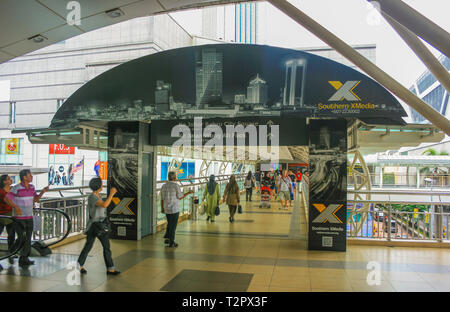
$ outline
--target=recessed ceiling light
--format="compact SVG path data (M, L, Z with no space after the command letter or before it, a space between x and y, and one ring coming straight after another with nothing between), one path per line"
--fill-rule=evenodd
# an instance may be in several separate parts
M49 39L44 36L39 34L37 35L36 35L32 37L28 38L28 40L31 40L36 43L41 43L46 40Z
M108 16L112 18L116 18L124 15L124 12L119 8L114 8L116 9L109 10L105 12Z

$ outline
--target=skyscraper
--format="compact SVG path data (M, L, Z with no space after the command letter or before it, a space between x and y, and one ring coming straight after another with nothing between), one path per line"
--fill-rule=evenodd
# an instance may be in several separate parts
M196 103L197 107L203 107L206 105L222 104L223 80L223 56L222 52L217 52L216 49L202 49L201 52L196 52Z
M447 118L450 117L450 110L448 110L449 102L450 101L448 92L434 76L429 70L424 72L410 88L409 90L415 94L424 101ZM429 123L423 116L413 109L411 107L411 117L413 123ZM439 58L440 63L450 72L450 58L444 55Z
M247 89L247 103L250 104L259 104L264 105L267 103L268 97L268 89L267 85L265 81L259 77L258 73L257 76L252 80L251 80Z
M243 3L235 4L235 42L243 43L256 44L258 39L257 37L258 25L257 21L258 7L258 3Z
M303 103L304 85L306 70L306 60L302 59L295 59L291 60L288 60L285 65L286 67L285 83L283 95L283 107L292 108L292 109L299 108L303 107Z

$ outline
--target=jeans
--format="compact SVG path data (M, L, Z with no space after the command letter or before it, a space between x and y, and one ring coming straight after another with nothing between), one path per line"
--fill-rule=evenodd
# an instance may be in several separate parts
M178 211L178 213L170 214L166 214L167 222L166 232L165 233L164 238L169 239L169 245L171 245L174 243L176 228L178 223L179 213Z
M8 250L10 252L11 252L15 249L14 242L15 244L15 239L16 231L18 231L18 225L14 222L11 223L6 225L1 224L0 227L0 232L1 234L6 226Z
M93 223L87 233L86 243L78 259L78 263L83 266L89 253L93 246L95 241L96 236L100 241L103 248L103 255L106 267L110 270L114 269L114 266L112 258L112 254L110 249L109 234L102 235L98 236L98 231Z
M236 212L237 208L237 206L229 205L228 206L231 219L232 218L233 218Z
M252 188L246 188L246 201L250 200L251 202L252 198L251 200L252 194Z

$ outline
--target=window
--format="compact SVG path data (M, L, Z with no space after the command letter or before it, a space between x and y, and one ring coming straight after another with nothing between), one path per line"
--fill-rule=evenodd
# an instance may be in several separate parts
M24 138L2 138L0 141L1 146L0 147L0 164L5 165L23 165L23 154L24 154L23 150Z
M15 124L16 122L16 102L10 102L10 106L9 123L11 124Z

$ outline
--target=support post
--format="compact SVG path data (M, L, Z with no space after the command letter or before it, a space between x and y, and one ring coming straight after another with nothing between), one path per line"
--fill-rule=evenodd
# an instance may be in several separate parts
M422 61L436 78L438 79L447 91L450 91L450 75L447 70L434 56L422 42L417 36L408 29L393 19L389 15L382 13L383 16L397 33Z
M285 0L269 0L269 2L289 16L298 23L303 26L360 68L371 77L404 101L446 134L450 135L450 121L422 100L416 96L402 85L390 76L360 54L347 44L297 8Z
M404 26L406 27L440 51L450 57L450 34L439 26L402 1L382 0L367 0L370 2L377 2L382 12L388 15Z

